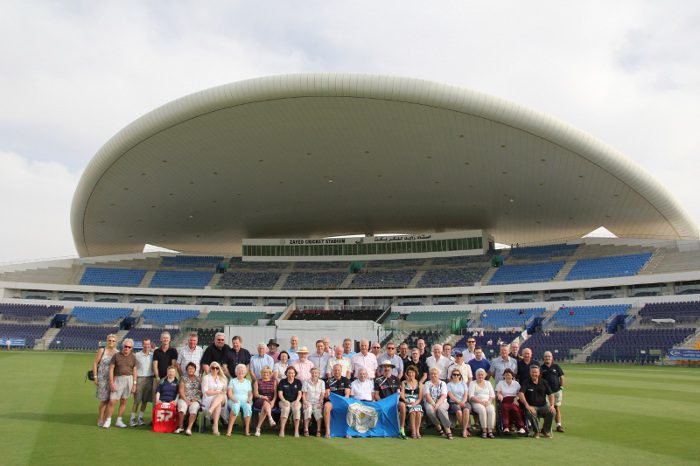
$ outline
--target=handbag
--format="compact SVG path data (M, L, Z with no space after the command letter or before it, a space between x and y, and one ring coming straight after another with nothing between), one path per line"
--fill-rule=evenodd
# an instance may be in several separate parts
M91 380L89 381L94 381L96 377L96 376L95 372L92 369L87 371L86 380L84 381ZM100 358L100 362L102 358L103 358L106 351L106 349L103 349L103 353L101 357Z

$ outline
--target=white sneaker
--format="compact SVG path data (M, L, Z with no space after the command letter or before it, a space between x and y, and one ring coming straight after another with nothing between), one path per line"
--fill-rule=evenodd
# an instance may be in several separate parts
M260 437L261 434L260 429L256 429L255 434L254 434L256 437Z
M185 432L185 435L190 436L192 435L192 431L189 429L188 428Z
M524 428L520 428L518 431L518 434L522 434L521 435L526 433Z
M141 426L145 425L145 423L143 418L138 418L138 425Z
M184 429L182 428L177 428L174 432L175 434L179 434L183 432Z
M102 427L106 429L110 428L111 423L111 419L108 419L104 421Z
M126 428L127 426L123 421L121 418L118 418L115 424L116 427L122 428Z

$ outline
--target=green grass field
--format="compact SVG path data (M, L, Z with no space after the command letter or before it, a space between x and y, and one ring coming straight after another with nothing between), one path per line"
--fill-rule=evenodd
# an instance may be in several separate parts
M96 427L97 407L93 384L83 382L93 355L70 353L13 352L0 354L0 371L3 375L0 402L0 465L40 464L273 464L353 464L357 465L420 464L523 464L698 464L700 460L700 370L691 368L623 366L565 366L567 381L563 413L566 432L551 439L503 438L488 440L477 438L446 440L428 431L422 440L378 439L355 439L279 438L270 431L264 431L262 437L243 437L237 427L232 438L196 434L191 437L151 433L147 427L105 430Z

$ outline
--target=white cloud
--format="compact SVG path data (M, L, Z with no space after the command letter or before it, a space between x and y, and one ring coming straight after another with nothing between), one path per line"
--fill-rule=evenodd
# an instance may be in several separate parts
M76 256L68 219L73 192L80 174L72 172L59 162L41 162L31 161L16 154L0 151L0 200L2 198L3 226L0 230L0 261L5 262L56 257Z

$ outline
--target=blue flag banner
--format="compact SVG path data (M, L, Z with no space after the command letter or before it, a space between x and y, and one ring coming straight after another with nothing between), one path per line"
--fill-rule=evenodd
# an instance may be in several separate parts
M352 398L347 398L331 393L330 398L333 407L330 424L332 437L344 437L348 435L352 437L396 437L400 435L399 426L398 407L399 393L394 394L377 402L362 401Z
M700 350L696 349L668 349L668 355L669 359L674 360L691 360L696 361L700 360Z

